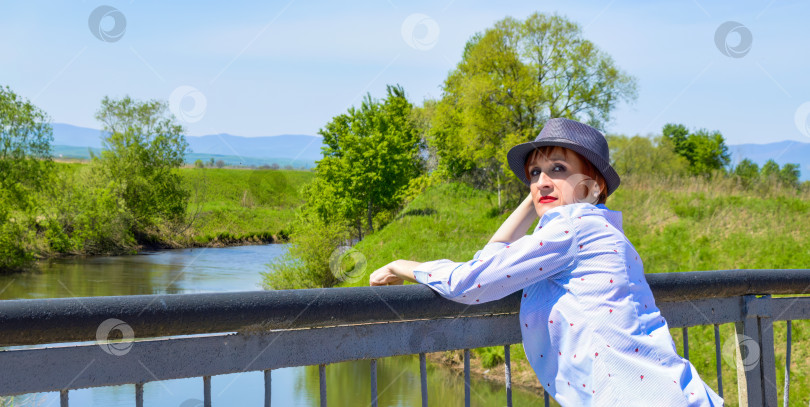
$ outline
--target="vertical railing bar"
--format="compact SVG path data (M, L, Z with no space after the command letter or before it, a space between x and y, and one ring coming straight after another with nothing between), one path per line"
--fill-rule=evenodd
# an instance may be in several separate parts
M326 380L325 368L326 364L319 364L319 376L320 398L320 407L327 407Z
M204 398L203 403L204 407L211 407L212 403L211 398L211 376L203 376L204 394Z
M689 360L689 356L688 335L688 327L684 327L682 328L683 336L683 349L684 357L685 359Z
M143 396L143 388L144 384L142 383L135 383L135 399L136 407L143 407L144 403Z
M370 367L370 371L371 397L371 407L377 407L377 359L371 359Z
M790 368L791 360L792 331L792 323L791 319L786 321L787 329L786 350L785 373L784 387L783 406L788 407L789 399Z
M721 355L719 324L714 324L714 332L716 352L716 370L718 386L718 392L721 399L723 396L722 374Z
M470 349L464 349L464 367L465 389L465 407L470 407L471 400L470 387Z
M420 367L421 390L422 400L422 407L428 407L428 397L427 380L426 361L426 357L425 353L419 353Z
M60 391L60 407L69 407L69 401L68 390L66 389Z
M265 394L265 398L264 407L271 407L271 375L272 369L264 370L264 378Z
M776 383L776 368L775 345L773 331L773 319L769 317L759 317L757 319L760 338L760 351L759 368L761 369L762 381L761 380L763 405L768 406L776 406L778 403L778 395ZM759 298L765 300L770 301L770 295Z
M544 388L544 405L545 407L549 407L550 405L550 399L548 391Z
M506 344L504 347L505 378L506 392L506 401L507 407L512 407L512 400L511 377L511 370L510 349L510 345Z
M762 358L761 352L762 350L758 315L751 313L751 304L758 299L753 295L744 295L743 299L741 320L734 322L735 336L735 365L737 373L738 396L739 406L759 406L764 405L762 368L761 370ZM772 341L769 346L773 347Z

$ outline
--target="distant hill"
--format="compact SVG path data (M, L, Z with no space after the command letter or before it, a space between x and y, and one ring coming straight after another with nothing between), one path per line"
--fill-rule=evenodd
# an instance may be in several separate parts
M102 148L101 138L103 134L101 130L75 126L61 123L52 123L54 140L53 145L60 145L78 147Z
M206 161L212 158L225 161L227 165L259 165L276 163L282 166L289 165L296 167L313 167L321 157L322 138L317 136L301 135L284 135L260 137L244 137L227 134L186 137L192 152L186 156L186 161L192 163L198 159ZM764 144L749 144L729 145L733 165L747 157L761 166L769 159L773 159L781 165L791 163L800 164L801 181L810 180L810 139L807 143L792 141L786 141ZM64 157L89 158L88 146L96 151L101 148L101 131L57 122L53 126L54 134L54 152L57 157L61 153Z
M313 162L321 158L322 138L317 136L299 135L283 135L264 137L243 137L226 134L219 134L196 137L186 137L192 151L198 154L210 154L231 155L256 158L279 157Z
M742 144L729 146L729 151L732 156L732 164L735 165L745 158L749 159L761 166L770 159L772 159L781 165L788 163L799 164L801 173L800 180L805 181L810 180L810 142L806 143L795 141L783 141L774 143L762 144Z
M317 136L299 135L283 135L252 138L223 134L195 137L186 137L191 153L186 155L186 161L192 163L198 159L206 161L212 158L225 161L227 165L259 165L276 163L282 166L289 165L296 167L313 167L321 157L322 138ZM61 123L53 123L54 144L54 155L58 157L89 158L89 148L98 153L102 146L101 139L103 131Z

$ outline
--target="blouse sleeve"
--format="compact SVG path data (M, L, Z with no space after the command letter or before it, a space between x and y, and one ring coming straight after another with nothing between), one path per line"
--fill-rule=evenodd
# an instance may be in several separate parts
M423 263L413 271L416 280L430 287L441 295L456 302L472 304L494 301L572 267L576 257L576 232L570 218L558 212L546 214L533 234L525 236L512 243L489 243L469 261L459 263L444 259Z

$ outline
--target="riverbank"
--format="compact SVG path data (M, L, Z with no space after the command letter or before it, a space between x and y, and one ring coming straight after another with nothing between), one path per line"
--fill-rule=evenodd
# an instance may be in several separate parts
M511 359L511 382L513 387L518 387L535 394L539 396L543 396L543 388L528 362L525 358ZM485 367L481 358L477 356L475 352L471 350L470 369L471 375L490 382L505 386L505 364L501 363L491 367ZM453 351L439 352L426 354L426 359L430 362L452 371L456 374L464 376L464 368L463 351L457 350ZM510 346L510 355L523 349L516 349L523 346L520 344Z
M30 270L36 261L74 256L93 256L133 254L148 250L206 247L219 247L286 242L290 235L297 208L304 202L299 189L314 176L311 171L258 169L181 168L176 170L189 197L185 218L169 222L162 220L146 228L134 230L132 219L116 194L114 186L99 188L98 183L90 181L94 176L88 163L76 162L55 162L53 179L49 181L50 185L33 198L30 209L10 214L8 223L2 226L4 233L0 240L0 253L6 260L0 273Z

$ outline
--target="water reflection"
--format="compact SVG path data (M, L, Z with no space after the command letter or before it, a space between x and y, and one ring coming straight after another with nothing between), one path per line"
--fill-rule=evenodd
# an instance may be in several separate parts
M377 362L378 385L378 402L380 406L421 406L421 389L418 355L408 355L381 359ZM327 398L329 406L371 406L370 379L370 361L353 361L326 366L327 386ZM464 384L462 376L443 368L428 364L428 405L453 406L464 406ZM506 406L505 386L482 380L472 379L471 384L471 406ZM307 366L303 375L296 376L295 387L296 393L319 394L319 375L317 366ZM542 405L542 397L521 389L513 390L513 405ZM313 403L306 406L317 406L318 398Z
M41 263L39 271L5 276L0 276L0 289L7 287L0 294L0 299L46 298L151 294L167 294L259 290L261 286L260 271L266 271L265 264L288 249L286 245L263 245L217 248L178 249L144 253L138 255L80 258L56 259Z

